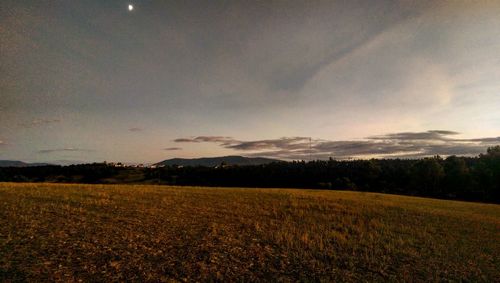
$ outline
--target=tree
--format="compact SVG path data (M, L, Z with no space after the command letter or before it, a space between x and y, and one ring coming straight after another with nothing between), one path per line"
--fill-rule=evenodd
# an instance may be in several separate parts
M483 155L483 154L480 155L478 163L476 167L475 174L480 190L484 192L482 198L498 202L500 201L500 146L495 146L487 149L487 153Z
M470 171L464 159L460 157L455 156L451 156L445 159L444 165L444 169L445 175L443 187L443 192L445 196L450 197L457 194L464 195L468 191L470 184Z
M413 174L415 185L417 186L417 190L421 190L425 195L434 196L440 195L441 191L440 186L442 180L445 175L444 170L440 162L442 159L438 156L431 158L425 158L415 163L413 170Z
M500 147L498 144L497 146L491 147L490 146L487 150L487 154L486 155L491 158L500 158Z

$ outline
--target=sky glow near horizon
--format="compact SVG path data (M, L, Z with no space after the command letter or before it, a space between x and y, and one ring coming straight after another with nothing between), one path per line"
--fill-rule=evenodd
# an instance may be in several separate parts
M439 154L475 155L500 142L500 1L232 1L168 1L146 0L130 3L122 1L4 0L0 13L0 158L35 162L112 161L147 163L175 157L193 157L231 155L262 156L286 159L368 157L418 157ZM134 4L133 14L125 8Z

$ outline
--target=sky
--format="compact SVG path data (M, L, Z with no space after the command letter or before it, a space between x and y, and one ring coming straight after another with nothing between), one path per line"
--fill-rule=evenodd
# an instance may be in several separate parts
M259 1L77 0L2 0L0 7L0 159L58 163L114 161L137 163L150 163L176 157L200 157L229 155L262 156L289 160L315 158L416 158L435 155L475 155L500 142L500 1L350 0Z

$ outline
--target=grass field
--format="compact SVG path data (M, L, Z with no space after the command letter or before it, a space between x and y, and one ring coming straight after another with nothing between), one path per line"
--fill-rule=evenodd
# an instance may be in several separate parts
M460 280L493 282L500 279L500 206L356 192L270 189L236 189L151 186L24 184L0 183L0 281L124 281L270 281L427 281Z

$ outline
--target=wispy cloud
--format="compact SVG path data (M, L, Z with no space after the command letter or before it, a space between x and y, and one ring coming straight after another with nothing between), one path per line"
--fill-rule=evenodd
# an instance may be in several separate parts
M170 148L165 148L162 150L169 151L175 151L182 150L182 148L178 147L168 147Z
M41 154L47 154L63 152L89 152L93 151L88 149L74 148L70 147L68 148L63 148L51 149L47 149L39 150L38 153Z
M454 138L459 132L440 130L433 130L424 132L409 132L393 133L369 137L359 140L334 141L330 140L312 139L305 137L286 137L275 139L248 141L241 141L227 137L210 137L183 139L176 139L175 142L214 142L225 148L247 152L253 156L262 156L286 159L306 159L310 158L325 159L330 157L343 159L348 158L414 158L438 155L476 155L485 151L487 147L500 144L500 137L466 139Z
M131 132L140 132L144 130L143 128L137 127L134 127L127 129Z
M38 127L40 126L57 123L61 122L61 120L59 119L50 119L42 118L38 118L36 119L31 120L33 121L27 122L19 123L20 126L26 128Z

